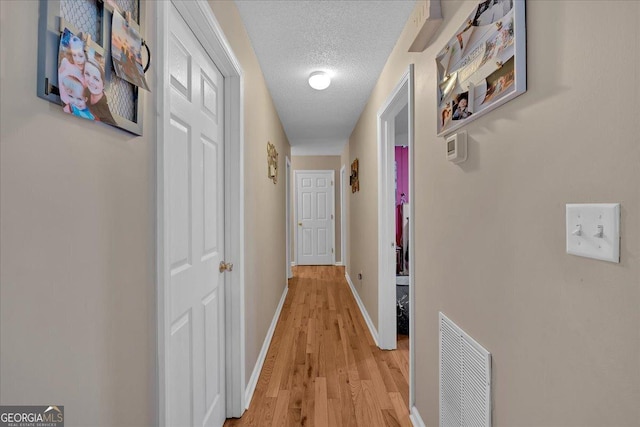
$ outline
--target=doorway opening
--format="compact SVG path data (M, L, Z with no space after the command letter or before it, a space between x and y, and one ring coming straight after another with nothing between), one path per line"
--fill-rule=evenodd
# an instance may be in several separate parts
M285 209L286 213L286 228L285 226L286 234L286 277L289 279L293 277L291 257L291 207L291 162L288 156L286 156L285 167L285 179L286 205Z
M415 354L413 342L414 306L414 264L411 257L414 252L414 209L410 199L414 194L413 163L414 139L414 68L412 63L378 113L378 246L378 323L379 345L381 349L391 350L408 346L409 356L409 407L413 407L415 400ZM397 345L399 335L402 346Z

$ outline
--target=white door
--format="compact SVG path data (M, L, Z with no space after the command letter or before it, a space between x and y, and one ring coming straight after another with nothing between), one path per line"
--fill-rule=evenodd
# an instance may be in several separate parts
M219 271L220 262L224 260L224 181L223 78L175 8L171 6L169 26L169 76L164 87L171 92L168 98L169 122L165 124L166 151L165 157L166 195L166 233L169 262L169 275L167 295L168 322L164 339L167 344L166 401L167 426L222 426L225 420L225 356L224 274Z
M296 171L296 217L298 222L297 227L297 265L335 265L334 241L334 171Z

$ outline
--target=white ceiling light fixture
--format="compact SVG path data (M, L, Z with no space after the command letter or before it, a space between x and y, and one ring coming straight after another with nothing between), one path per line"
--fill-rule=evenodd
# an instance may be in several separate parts
M320 90L324 90L331 84L331 79L327 72L321 71L316 71L311 73L309 77L309 84L313 89Z

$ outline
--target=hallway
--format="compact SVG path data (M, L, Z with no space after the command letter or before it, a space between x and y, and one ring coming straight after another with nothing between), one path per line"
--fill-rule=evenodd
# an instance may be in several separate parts
M294 268L294 278L289 280L289 291L250 406L241 419L228 419L224 426L330 426L335 427L368 426L411 426L408 409L408 357L409 344L408 337L399 340L397 351L380 351L373 341L346 281L343 267L325 267L301 266Z

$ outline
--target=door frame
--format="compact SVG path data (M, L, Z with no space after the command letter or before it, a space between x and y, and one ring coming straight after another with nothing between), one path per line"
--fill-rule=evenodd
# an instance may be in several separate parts
M286 204L285 211L286 209L286 274L288 279L293 277L291 262L291 230L292 226L291 219L291 212L292 208L291 203L291 162L288 156L285 156L285 168Z
M297 197L298 191L297 178L299 174L310 173L331 173L332 186L334 190L332 201L332 219L333 229L331 235L333 252L332 257L332 265L335 265L336 254L335 251L335 170L294 170L294 193L295 197L294 206L295 206L294 213L294 220L296 225L294 234L295 260L295 264L299 266L298 253L298 246L299 238L298 240L299 227L297 226L298 220L298 210Z
M346 210L346 165L342 165L340 172L340 199L341 221L340 239L341 247L341 262L338 264L345 267L345 272L347 267L347 251L346 247L347 223L346 219L347 215Z
M168 233L165 222L165 213L168 209L165 193L167 186L166 170L164 166L166 144L164 127L169 118L168 101L170 92L168 59L169 51L169 22L170 6L174 5L223 76L225 95L224 108L225 186L225 258L234 264L234 271L225 275L225 305L227 309L225 317L226 373L225 383L226 393L226 417L240 417L245 409L244 395L245 375L244 248L244 90L243 71L208 3L203 0L172 0L155 3L156 33L157 48L155 53L157 76L155 88L156 104L156 127L156 218L157 328L156 332L157 352L157 409L158 425L165 426L168 418L166 401L167 391L168 344L165 339L169 309L168 290L170 265L165 237Z
M410 64L397 85L377 113L378 179L378 303L378 325L379 345L380 349L395 349L397 344L396 323L395 230L395 191L394 178L395 116L408 104L408 130L409 196L414 198L414 65ZM415 402L415 348L414 344L415 262L409 261L409 285L410 369L410 387L409 408L413 407ZM412 200L410 204L409 239L409 254L412 261L415 247L414 230L414 216L415 204Z

